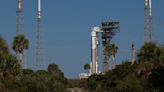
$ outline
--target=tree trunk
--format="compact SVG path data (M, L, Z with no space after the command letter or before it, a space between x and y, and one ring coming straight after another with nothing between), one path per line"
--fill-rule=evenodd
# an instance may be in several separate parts
M23 53L19 53L20 57L20 64L22 68L23 66L22 62L23 60Z
M16 54L18 61L19 64L21 64L20 53L18 51Z
M112 69L116 68L115 67L115 58L113 54L112 55Z

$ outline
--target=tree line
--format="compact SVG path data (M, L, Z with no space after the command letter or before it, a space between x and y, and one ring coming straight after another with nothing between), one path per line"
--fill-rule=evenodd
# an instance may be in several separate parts
M99 74L95 74L91 75L88 79L84 80L72 80L72 82L76 82L78 84L73 84L70 86L80 87L85 89L89 91L86 92L163 92L164 88L164 45L158 46L154 43L145 43L139 50L137 53L137 59L135 62L135 64L131 64L131 62L129 61L123 61L121 64L117 65L116 66L114 69L110 70L104 74L103 73ZM85 70L88 70L90 67L87 63L84 67Z
M25 49L28 49L29 42L23 35L19 35L15 37L13 42L12 45L13 50L15 51L17 55L16 56L12 54L11 53L7 44L5 40L1 37L0 38L0 92L66 92L67 84L67 80L64 76L64 73L59 69L58 65L54 64L50 64L47 69L48 70L41 70L35 71L28 69L23 69L22 64L22 58L17 57L18 53L19 55L21 54L23 55Z
M83 88L85 91L82 92L163 92L164 88L164 45L158 46L154 43L145 43L139 50L137 54L137 59L133 65L128 61L123 61L122 64L117 65L111 70L110 70L104 74L103 73L99 74L95 74L91 75L88 79L84 80L77 80L79 79L73 80L68 80L68 79L64 77L64 73L59 69L58 65L54 64L50 64L47 69L48 70L41 70L35 71L28 69L23 69L21 65L21 59L11 53L9 49L8 45L5 40L1 37L0 38L0 92L67 92L66 89L68 88L72 88L76 87L79 88ZM12 47L15 52L23 55L24 50L29 48L28 47L29 41L23 36L18 36L20 37L15 37L13 43ZM89 65L85 65L84 68L85 69L89 72ZM114 57L116 50L111 50L115 53L112 53L113 57Z

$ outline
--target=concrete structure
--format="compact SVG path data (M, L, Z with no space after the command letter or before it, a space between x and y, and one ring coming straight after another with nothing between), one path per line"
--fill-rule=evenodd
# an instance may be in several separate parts
M91 73L81 73L80 72L79 77L81 80L86 79L90 76L91 76Z

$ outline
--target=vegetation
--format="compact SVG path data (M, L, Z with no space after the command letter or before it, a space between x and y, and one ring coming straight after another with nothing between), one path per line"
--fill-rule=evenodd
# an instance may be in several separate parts
M164 88L164 46L158 46L154 43L147 43L143 46L141 48L138 52L137 55L137 60L135 64L131 65L131 63L127 61L125 61L121 64L116 66L113 70L111 70L104 74L97 74L91 75L88 79L84 80L76 80L78 79L67 80L62 72L56 64L51 64L49 65L47 70L41 70L35 71L28 69L21 69L20 64L15 56L10 53L8 46L5 40L1 37L0 38L0 92L66 92L67 87L68 88L81 88L86 89L85 92L163 92ZM22 47L18 45L17 38L15 38L15 40L13 44L13 48L16 52L23 53L23 49L27 49L29 47L24 45ZM114 56L117 50L115 47L115 50L113 45L113 50L110 50L111 54ZM85 64L87 65L84 65L84 69L88 71L90 68L89 64Z
M1 37L0 38L0 78L3 78L14 77L12 76L17 77L19 74L20 70L20 66L17 61L16 57L11 54L10 55L9 49L5 40Z
M18 59L20 64L22 64L23 58L23 54L24 56L25 57L26 57L25 54L25 50L29 48L29 40L24 37L26 36L22 35L17 35L14 39L14 40L12 44L12 49L16 52L17 56L17 60ZM25 58L25 59L26 59L27 58Z
M95 74L89 77L86 81L84 86L83 87L89 90L91 91L89 92L163 92L164 88L164 78L163 80L164 74L164 47L162 46L157 46L156 44L152 43L147 43L143 46L142 46L137 55L138 59L136 63L133 65L131 65L131 63L127 61L125 61L121 64L116 66L113 70L109 71L105 74Z
M115 60L115 56L117 52L118 48L115 44L109 44L107 48L107 51L110 57L112 57L112 70L115 66L115 62L114 64Z
M89 73L90 68L90 64L85 64L84 66L84 70L88 71L86 72Z
M67 80L62 72L56 64L51 64L49 65L47 70L41 70L35 71L27 69L22 69L20 66L20 64L15 56L11 54L5 40L1 37L0 38L0 92L66 92L67 84ZM15 39L13 44L13 48L16 52L23 53L23 49L29 48L28 47L28 42L22 42L22 40L18 40L18 38L20 38L23 39L22 36L17 37ZM21 45L24 44L23 46ZM20 44L21 43L23 44Z
M28 49L29 47L29 42L23 35L19 35L15 37L12 45L13 50L17 53L20 52L18 53L23 53L24 48L25 49Z

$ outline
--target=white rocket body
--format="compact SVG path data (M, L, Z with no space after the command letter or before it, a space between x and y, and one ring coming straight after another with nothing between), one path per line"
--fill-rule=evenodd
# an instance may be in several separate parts
M98 32L102 32L100 28L98 27L93 27L91 34L92 38L92 63L91 72L92 74L97 73L98 73Z
M96 33L93 29L91 33L92 37L92 74L96 73L96 68L97 56L96 52L97 46L96 42L97 32Z

